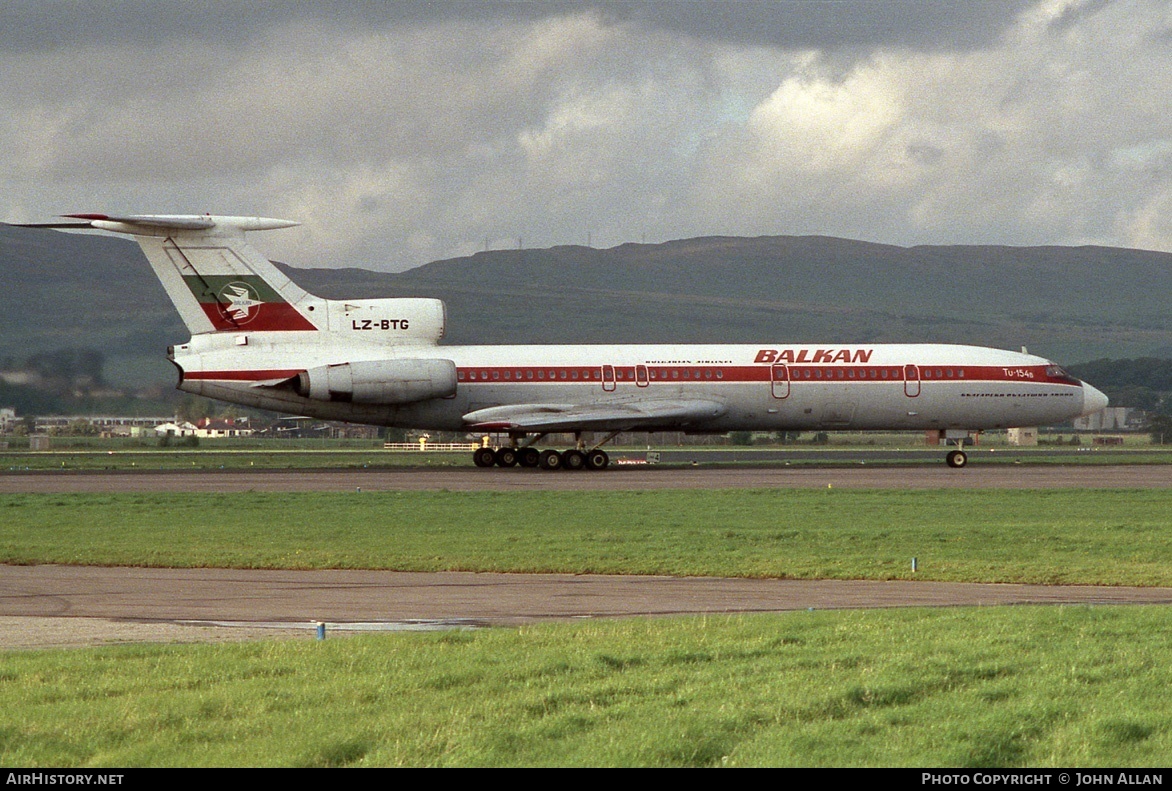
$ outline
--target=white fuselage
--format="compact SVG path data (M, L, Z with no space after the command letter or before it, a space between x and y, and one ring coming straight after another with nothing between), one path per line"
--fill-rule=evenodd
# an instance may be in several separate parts
M649 400L700 399L721 405L719 413L707 418L614 426L632 430L683 430L720 433L732 430L887 429L985 429L1056 424L1102 408L1107 401L1099 391L1071 377L1048 360L1033 355L974 346L929 344L867 345L550 345L496 346L384 345L309 333L291 342L288 333L223 334L199 335L171 352L173 361L182 370L180 389L214 398L279 411L381 425L448 430L468 429L467 415L513 404L623 404ZM453 396L396 406L309 399L277 384L310 367L386 358L451 360L459 379Z

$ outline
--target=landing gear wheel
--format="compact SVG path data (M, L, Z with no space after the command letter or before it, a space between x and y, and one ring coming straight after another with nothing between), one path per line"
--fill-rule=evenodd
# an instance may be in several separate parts
M946 459L947 465L953 468L962 468L966 466L967 462L967 454L959 450L948 452Z
M503 468L515 466L518 462L518 455L515 448L507 447L503 447L496 450L494 455L496 465Z
M562 467L562 456L556 450L548 449L540 452L539 459L539 465L542 469L549 470L560 470Z
M586 468L592 470L601 470L606 468L609 463L609 457L606 452L600 449L595 449L586 453Z
M586 458L585 454L578 450L574 449L564 451L561 455L563 467L568 470L580 470L586 468Z
M536 468L540 462L540 452L537 448L527 447L517 451L519 465L528 468Z
M492 448L482 447L475 450L473 454L473 459L476 466L483 468L490 467L494 465L496 457Z

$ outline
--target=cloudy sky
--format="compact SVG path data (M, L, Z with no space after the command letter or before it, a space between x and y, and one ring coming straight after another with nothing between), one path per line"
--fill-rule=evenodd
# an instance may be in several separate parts
M0 4L0 220L41 220L69 211L254 214L302 220L304 226L256 239L265 252L294 264L397 270L482 249L592 243L596 247L709 235L825 234L896 244L1100 244L1172 251L1172 5L1166 0L883 0L696 2L286 2L7 0Z

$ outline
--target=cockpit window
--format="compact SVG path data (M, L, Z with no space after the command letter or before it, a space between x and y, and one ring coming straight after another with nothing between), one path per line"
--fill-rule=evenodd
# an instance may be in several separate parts
M1081 381L1077 378L1072 376L1061 367L1055 364L1051 364L1046 367L1045 372L1048 379L1061 381L1070 384L1081 385Z

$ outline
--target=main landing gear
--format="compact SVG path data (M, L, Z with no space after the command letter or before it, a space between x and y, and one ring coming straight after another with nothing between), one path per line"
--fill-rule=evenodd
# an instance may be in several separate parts
M533 446L546 435L535 436L519 447L515 444L520 437L513 437L514 445L495 448L484 447L476 449L473 454L473 460L477 467L511 467L540 468L546 470L603 470L609 466L609 455L600 447L619 433L615 432L588 450L579 433L575 433L576 447L560 452L552 449L540 450Z

